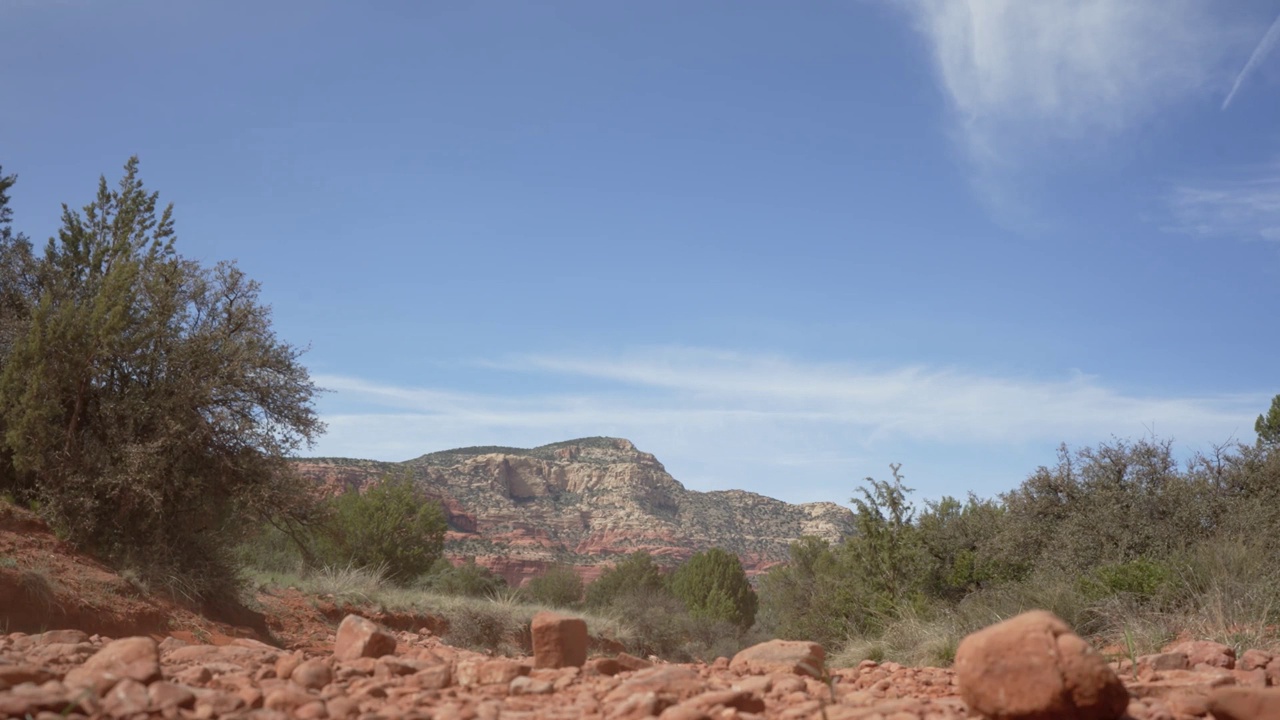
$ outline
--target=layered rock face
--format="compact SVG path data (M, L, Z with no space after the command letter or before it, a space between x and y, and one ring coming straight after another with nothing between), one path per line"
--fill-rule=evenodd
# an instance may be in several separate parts
M297 460L299 471L336 492L357 491L391 473L409 470L426 493L443 503L449 523L445 554L456 560L471 556L517 586L552 563L574 564L589 582L620 556L643 549L661 563L674 565L698 551L717 546L738 554L750 575L788 559L789 544L807 534L838 542L853 531L853 512L833 503L791 504L745 491L691 492L671 476L653 455L637 450L630 441L614 438L587 438L527 449L491 447L466 448L429 454L403 463L328 458Z

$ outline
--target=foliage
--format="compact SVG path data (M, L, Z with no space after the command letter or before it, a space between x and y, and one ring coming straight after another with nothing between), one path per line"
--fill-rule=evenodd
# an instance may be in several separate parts
M1150 600L1156 597L1159 591L1171 581L1171 572L1166 564L1143 558L1139 558L1128 562L1107 564L1095 568L1080 579L1080 589L1088 599L1095 600L1121 595L1144 600Z
M436 561L428 573L418 579L415 586L431 591L451 595L475 597L491 597L508 587L505 579L483 566L476 564L474 557L469 557L461 564L456 566L443 558Z
M314 510L310 495L283 459L311 441L324 429L310 405L316 389L298 360L301 351L275 338L268 308L258 302L259 287L229 262L207 268L176 253L172 207L158 209L158 194L145 191L133 157L115 190L101 178L96 198L79 213L63 206L62 226L40 257L15 274L7 263L2 291L8 312L23 311L3 359L0 399L7 467L0 474L1 489L27 502L38 501L43 515L73 543L167 577L188 577L184 587L200 595L229 587L230 569L225 550L251 517L273 517L283 523L308 523ZM3 252L22 257L23 243L6 231Z
M550 566L540 575L529 581L521 590L533 601L555 607L569 607L578 603L583 597L583 584L580 576L572 567L557 564Z
M759 600L748 581L738 556L719 548L712 548L695 554L675 571L670 578L670 589L694 617L725 621L745 630L754 623Z
M1258 415L1255 426L1259 444L1273 447L1280 446L1280 393L1273 398L1267 413Z
M342 493L329 501L332 517L328 532L319 533L317 556L324 565L382 567L389 581L404 585L428 571L441 556L447 524L443 510L439 503L424 496L407 470L387 476L364 491Z
M848 540L844 549L850 565L863 587L863 599L875 613L886 613L907 600L918 591L923 568L923 554L918 531L913 524L915 510L907 496L913 491L903 484L899 465L892 464L892 482L866 478L864 487L860 488L861 497L854 497L856 534Z
M606 571L587 587L586 596L586 606L597 608L612 605L622 597L637 594L659 593L666 590L661 570L647 552L638 551L631 554Z

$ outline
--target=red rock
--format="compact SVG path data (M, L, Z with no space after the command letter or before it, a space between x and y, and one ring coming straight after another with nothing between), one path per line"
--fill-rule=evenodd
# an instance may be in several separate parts
M325 661L318 659L312 659L302 663L295 668L289 677L295 683L304 688L312 690L318 690L332 682L333 676L332 670Z
M544 680L539 680L524 676L520 676L511 680L509 684L509 690L514 695L548 694L554 690L553 684Z
M466 661L458 663L453 679L461 686L467 687L510 683L516 677L529 674L530 666L508 659L494 659L481 661Z
M150 699L147 687L141 683L131 678L124 678L115 684L102 700L103 709L112 716L117 718L126 717L146 712L150 705Z
M1245 651L1239 658L1237 665L1238 669L1247 671L1265 667L1270 663L1273 658L1272 654L1256 649L1251 649Z
M394 653L396 648L396 640L393 636L380 628L373 622L356 615L347 615L339 626L334 648L334 657L340 660L352 660L363 657L375 658Z
M825 674L825 652L820 644L800 641L771 640L743 650L736 654L729 665L734 671L761 674L782 672L821 677Z
M684 704L709 710L718 706L737 709L744 712L757 713L765 712L765 702L753 693L739 690L713 690L704 692L689 699Z
M531 623L532 642L535 660L535 667L544 668L579 667L585 664L587 657L588 631L585 621L579 618L572 618L543 610L535 615Z
M0 665L0 691L7 690L12 687L26 683L40 684L54 678L55 674L44 668L32 665Z
M1179 652L1165 652L1140 656L1137 660L1139 672L1152 671L1185 670L1190 669L1191 665L1186 654Z
M1270 689L1246 688L1220 688L1213 691L1209 697L1208 708L1216 720L1274 720L1280 717L1280 688Z
M447 664L440 664L423 669L412 676L414 684L418 687L427 690L437 690L449 687L452 681L452 667Z
M288 713L299 707L318 699L317 697L296 686L292 687L288 686L272 690L263 697L262 706L267 709Z
M89 635L79 630L69 629L67 630L54 630L45 632L32 638L35 645L59 644L67 644L72 645L89 642Z
M164 681L159 681L151 684L147 689L147 693L150 700L150 705L154 708L162 710L170 708L191 707L195 701L195 695L190 688Z
M1176 644L1166 650L1169 652L1180 652L1186 655L1191 667L1202 665L1227 669L1235 668L1236 655L1234 649L1224 644L1208 641L1189 641Z
M1125 714L1129 701L1128 692L1103 658L1056 616L1045 611L1033 611L991 626L970 635L961 642L956 652L955 666L962 697L970 708L996 720L1112 720Z
M637 672L607 694L606 701L614 702L645 693L657 693L661 697L671 698L675 700L684 699L700 693L706 689L706 684L698 673L686 667L676 666L660 666Z
M275 674L277 678L286 679L290 678L293 672L305 659L301 651L298 651L293 653L282 655L276 660L274 667Z
M83 665L68 672L64 680L68 686L76 688L92 688L101 696L118 681L127 678L144 684L161 678L158 648L156 642L148 637L133 637L112 641L87 660Z
M647 669L653 667L653 663L649 661L624 652L617 653L616 659L624 671L637 671Z
M608 658L596 658L591 660L589 666L596 672L602 675L609 676L615 675L622 671L622 666L616 659Z

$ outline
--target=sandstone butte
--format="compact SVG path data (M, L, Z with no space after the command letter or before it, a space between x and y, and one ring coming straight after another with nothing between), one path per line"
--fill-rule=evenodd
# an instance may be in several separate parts
M445 552L455 563L469 556L504 577L510 586L519 586L555 561L572 563L587 583L626 553L648 551L660 564L675 565L697 552L717 545L738 555L750 576L789 559L789 544L808 534L836 543L853 532L853 513L847 508L828 502L793 504L739 490L700 492L689 490L671 476L653 455L637 450L629 440L613 438L583 438L530 449L479 447L437 452L399 463L337 458L296 460L298 470L331 492L357 491L393 472L409 470L426 494L442 503L449 523Z
M971 635L959 647L955 671L866 661L853 668L826 668L822 648L812 643L770 641L708 664L669 664L625 655L588 657L586 628L571 618L549 614L535 618L538 636L533 657L494 657L447 646L427 630L393 632L355 614L344 618L324 649L287 651L248 638L217 645L191 643L173 636L111 639L77 630L0 634L0 717L42 720L100 718L263 718L388 718L450 720L543 720L587 718L610 720L753 720L757 718L832 720L956 720L986 716L995 720L1189 720L1273 720L1280 716L1280 688L1266 687L1280 680L1280 659L1252 649L1237 658L1228 647L1211 643L1184 643L1130 665L1106 661L1051 614L1029 613Z

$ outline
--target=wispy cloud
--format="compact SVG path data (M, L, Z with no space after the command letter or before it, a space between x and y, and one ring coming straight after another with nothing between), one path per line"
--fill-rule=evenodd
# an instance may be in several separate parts
M957 137L973 166L977 188L997 195L1010 189L1010 175L1030 168L1041 171L1064 162L1067 155L1097 148L1178 101L1210 93L1227 74L1225 59L1238 42L1237 31L1213 11L1215 4L1201 0L908 0L905 4L932 51L940 83L952 106Z
M331 431L318 448L321 453L399 459L454 446L492 444L527 446L585 435L621 435L658 455L681 481L701 487L741 487L791 499L839 499L852 478L881 471L893 459L938 472L933 483L955 482L962 476L1005 475L1003 490L1029 471L1027 447L1040 448L1042 463L1058 442L1094 443L1114 435L1134 437L1146 434L1153 423L1160 434L1197 447L1247 431L1264 395L1156 396L1125 392L1081 374L1058 378L1004 378L951 369L923 367L873 368L684 348L658 348L613 356L525 356L487 365L495 374L520 373L530 386L566 384L594 389L516 396L494 393L465 394L420 387L400 387L341 376L317 377L342 405L323 413Z
M1175 223L1174 229L1202 236L1280 241L1280 161L1267 166L1242 173L1231 179L1207 181L1179 186L1173 190L1170 201Z
M1245 65L1237 75L1227 96L1222 105L1222 110L1226 110L1234 98L1246 78L1275 48L1280 42L1280 16L1278 16L1255 48Z

